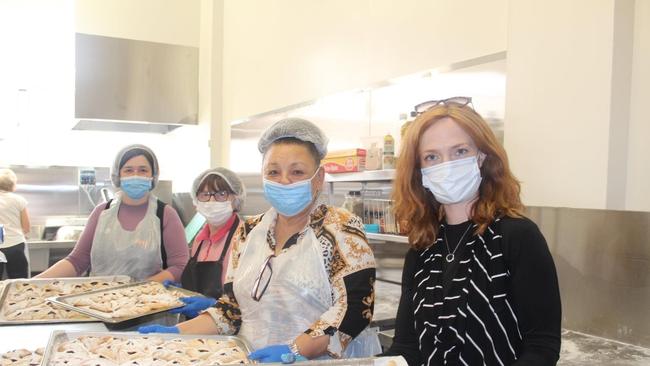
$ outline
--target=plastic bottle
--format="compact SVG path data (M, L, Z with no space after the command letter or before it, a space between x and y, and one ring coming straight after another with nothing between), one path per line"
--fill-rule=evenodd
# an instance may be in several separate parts
M417 116L417 112L411 112L410 115L410 119L407 119L407 115L405 114L401 114L400 116L400 131L401 139L403 140L405 136L409 126L410 126ZM404 117L403 120L401 117Z
M395 142L393 137L388 133L384 138L383 159L383 169L395 169Z
M343 208L350 212L353 212L353 208L354 204L353 199L354 201L354 191L349 191L345 196L344 203L343 201L342 208Z
M372 143L370 148L367 150L366 163L366 170L378 170L382 168L382 160L381 149L377 147L377 143Z
M364 217L364 207L360 191L350 191L345 195L345 199L342 206L344 208L350 212L360 217Z

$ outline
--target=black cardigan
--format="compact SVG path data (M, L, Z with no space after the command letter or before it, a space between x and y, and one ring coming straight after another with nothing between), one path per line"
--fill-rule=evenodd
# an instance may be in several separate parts
M532 221L524 218L506 218L500 220L502 240L501 248L507 269L510 273L507 283L507 296L514 309L518 320L519 330L523 338L517 353L517 360L509 365L523 366L528 365L555 365L559 357L561 324L561 304L558 283L554 263L545 240L538 228ZM406 255L402 278L402 293L396 319L395 335L392 347L385 355L402 355L410 365L419 365L425 362L419 349L418 336L415 329L415 323L413 297L418 284L414 280L415 274L421 270L418 259L423 251L410 250ZM462 233L454 225L447 228L449 246L452 252ZM444 242L439 240L435 253L441 253L443 258L448 252ZM461 244L455 257L460 256L465 246ZM488 332L500 332L496 329L488 329ZM447 266L453 270L457 270L456 266Z

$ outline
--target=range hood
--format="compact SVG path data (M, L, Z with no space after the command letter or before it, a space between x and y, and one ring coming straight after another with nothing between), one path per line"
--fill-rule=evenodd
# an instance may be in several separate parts
M198 106L198 48L77 33L75 52L75 118L77 122L73 130L89 130L158 133L167 133L183 125L197 124Z

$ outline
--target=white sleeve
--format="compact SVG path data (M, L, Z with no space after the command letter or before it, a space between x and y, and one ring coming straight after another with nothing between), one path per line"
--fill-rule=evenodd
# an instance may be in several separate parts
M28 203L26 199L19 195L15 194L13 194L14 200L19 211L22 212L26 207Z

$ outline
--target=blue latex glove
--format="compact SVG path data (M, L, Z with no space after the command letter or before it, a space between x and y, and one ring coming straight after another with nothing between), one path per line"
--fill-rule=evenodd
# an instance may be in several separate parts
M257 350L249 354L248 356L250 360L258 361L262 363L283 362L282 355L287 354L292 354L292 352L288 345L284 344L280 344L278 345L271 345Z
M290 364L296 362L308 361L308 359L301 355L296 355L292 353L281 354L281 359L283 364Z
M162 282L163 286L167 288L167 287L171 286L175 287L182 288L182 287L181 283L175 282L172 280L167 279Z
M186 304L186 305L182 307L169 310L169 313L176 314L182 314L189 318L193 318L197 316L199 312L208 308L216 304L216 300L212 298L199 296L195 296L191 297L183 297L179 300Z
M178 327L174 326L164 326L156 324L152 325L150 325L139 327L138 330L139 333L147 334L150 333L176 333L176 334L180 333Z

